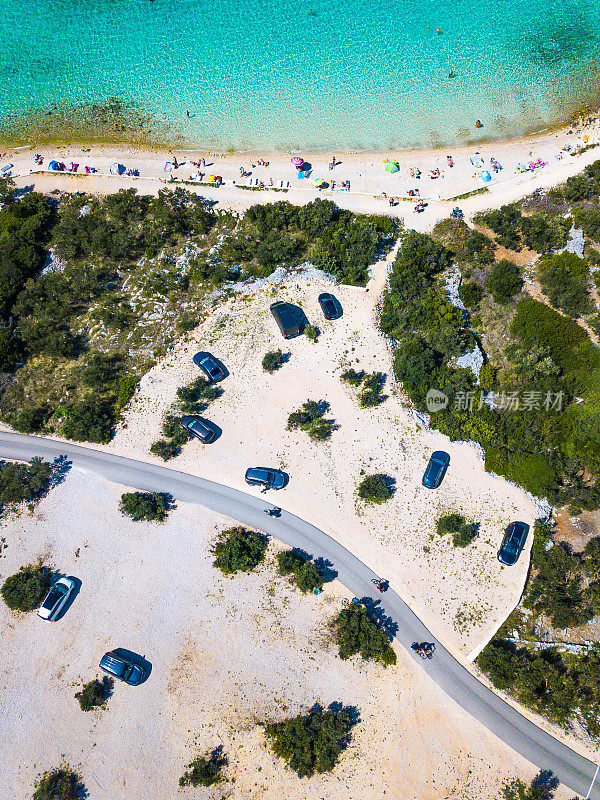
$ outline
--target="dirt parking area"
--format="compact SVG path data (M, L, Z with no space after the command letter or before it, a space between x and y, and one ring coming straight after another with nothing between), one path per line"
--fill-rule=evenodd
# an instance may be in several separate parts
M234 800L312 800L338 796L348 800L377 796L400 800L494 797L502 780L515 776L533 777L533 769L452 703L400 649L397 666L386 669L354 659L341 661L329 636L327 624L339 608L344 589L333 582L320 597L303 595L274 573L275 542L270 545L267 561L256 573L225 578L213 568L209 542L232 522L200 508L179 504L164 524L134 523L118 514L118 502L123 489L74 469L33 511L2 519L0 533L7 545L0 556L0 580L41 556L53 569L81 580L79 592L61 620L46 624L34 614L16 614L0 603L0 798L30 799L36 775L65 761L81 772L91 800L165 800L176 797L227 798ZM316 701L327 707L332 701L357 706L361 715L351 743L332 774L300 780L267 750L259 720L278 720L310 708ZM73 696L83 683L94 678L103 652L119 646L143 655L153 666L148 680L138 688L117 683L105 709L84 714ZM178 789L178 779L194 756L222 744L228 756L227 782L213 789Z

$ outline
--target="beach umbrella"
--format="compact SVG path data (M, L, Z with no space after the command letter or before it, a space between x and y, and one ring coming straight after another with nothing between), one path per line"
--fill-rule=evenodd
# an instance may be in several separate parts
M320 186L325 183L324 179L318 178L317 177L314 181L314 182L316 186Z
M481 179L485 182L487 182L491 181L491 174L487 171L485 171L480 174Z
M295 166L299 167L300 166L304 163L304 159L299 156L295 156L291 158L291 163Z
M390 173L394 173L398 171L399 171L399 166L397 162L389 160L385 162L385 170Z

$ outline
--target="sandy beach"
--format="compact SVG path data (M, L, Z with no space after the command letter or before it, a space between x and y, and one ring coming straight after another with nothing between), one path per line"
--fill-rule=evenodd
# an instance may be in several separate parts
M311 166L309 178L298 179L298 171L291 161L294 153L212 153L204 151L158 150L112 145L86 147L81 145L29 146L0 152L0 170L10 165L3 174L12 174L19 188L32 187L40 191L85 191L104 194L133 186L142 194L155 194L166 186L183 185L216 202L221 207L242 210L258 202L272 202L285 199L295 204L303 204L318 196L332 199L341 207L364 213L386 213L403 218L407 227L428 230L458 203L467 217L487 207L497 207L539 189L545 189L563 181L600 157L600 123L594 116L562 129L503 142L483 143L457 148L399 151L299 154ZM48 165L53 160L78 167L78 173L48 171ZM111 175L110 168L116 162L127 170L122 176ZM386 172L384 163L393 159L399 167L397 173ZM220 188L206 183L209 176L222 177ZM414 205L421 200L428 204L423 213L414 213ZM320 179L330 185L319 190L314 182ZM43 165L37 166L33 158L37 153L43 157ZM97 169L94 174L85 174L85 167ZM139 172L137 177L126 175L129 170ZM342 182L349 182L349 191L342 189ZM395 198L397 204L390 206L390 198ZM330 170L333 156L337 165Z

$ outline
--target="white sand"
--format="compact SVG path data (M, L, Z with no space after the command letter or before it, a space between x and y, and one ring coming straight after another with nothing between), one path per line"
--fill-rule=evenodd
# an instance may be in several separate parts
M133 522L121 517L116 508L123 489L75 470L38 507L34 514L2 521L0 532L8 544L0 559L0 580L41 555L51 567L81 579L81 590L62 620L46 624L34 614L19 615L0 604L0 678L2 686L0 769L0 797L15 800L30 799L35 776L64 760L82 773L90 800L141 800L185 797L239 800L317 800L334 797L357 800L375 796L397 800L434 800L451 796L460 800L497 796L502 781L513 777L532 778L536 771L450 701L410 658L398 650L398 666L385 670L357 659L341 662L326 634L326 624L339 608L340 586L330 584L322 596L303 596L274 574L272 544L266 565L255 574L224 578L211 565L209 542L229 520L182 503L163 525ZM350 745L332 774L301 781L266 749L258 720L277 720L308 709L316 700L325 706L336 700L359 707L361 718ZM145 656L153 665L149 679L138 688L117 683L105 710L83 713L73 695L83 683L97 676L97 663L107 648L124 647ZM229 782L212 790L177 790L177 780L193 757L223 743L230 762L226 772ZM563 789L557 799L571 797Z

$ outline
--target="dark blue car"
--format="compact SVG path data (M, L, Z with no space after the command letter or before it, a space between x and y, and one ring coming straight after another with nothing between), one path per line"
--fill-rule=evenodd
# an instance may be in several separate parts
M498 559L503 565L511 566L515 564L518 559L527 538L529 526L521 522L512 522L506 532L501 546L498 552Z
M422 482L423 486L432 489L439 487L445 474L450 461L450 455L442 451L435 451L431 456L423 477Z
M283 471L276 469L264 467L254 467L247 470L245 476L246 483L250 485L255 485L262 486L264 491L271 489L280 489L285 487L287 483L287 475Z

